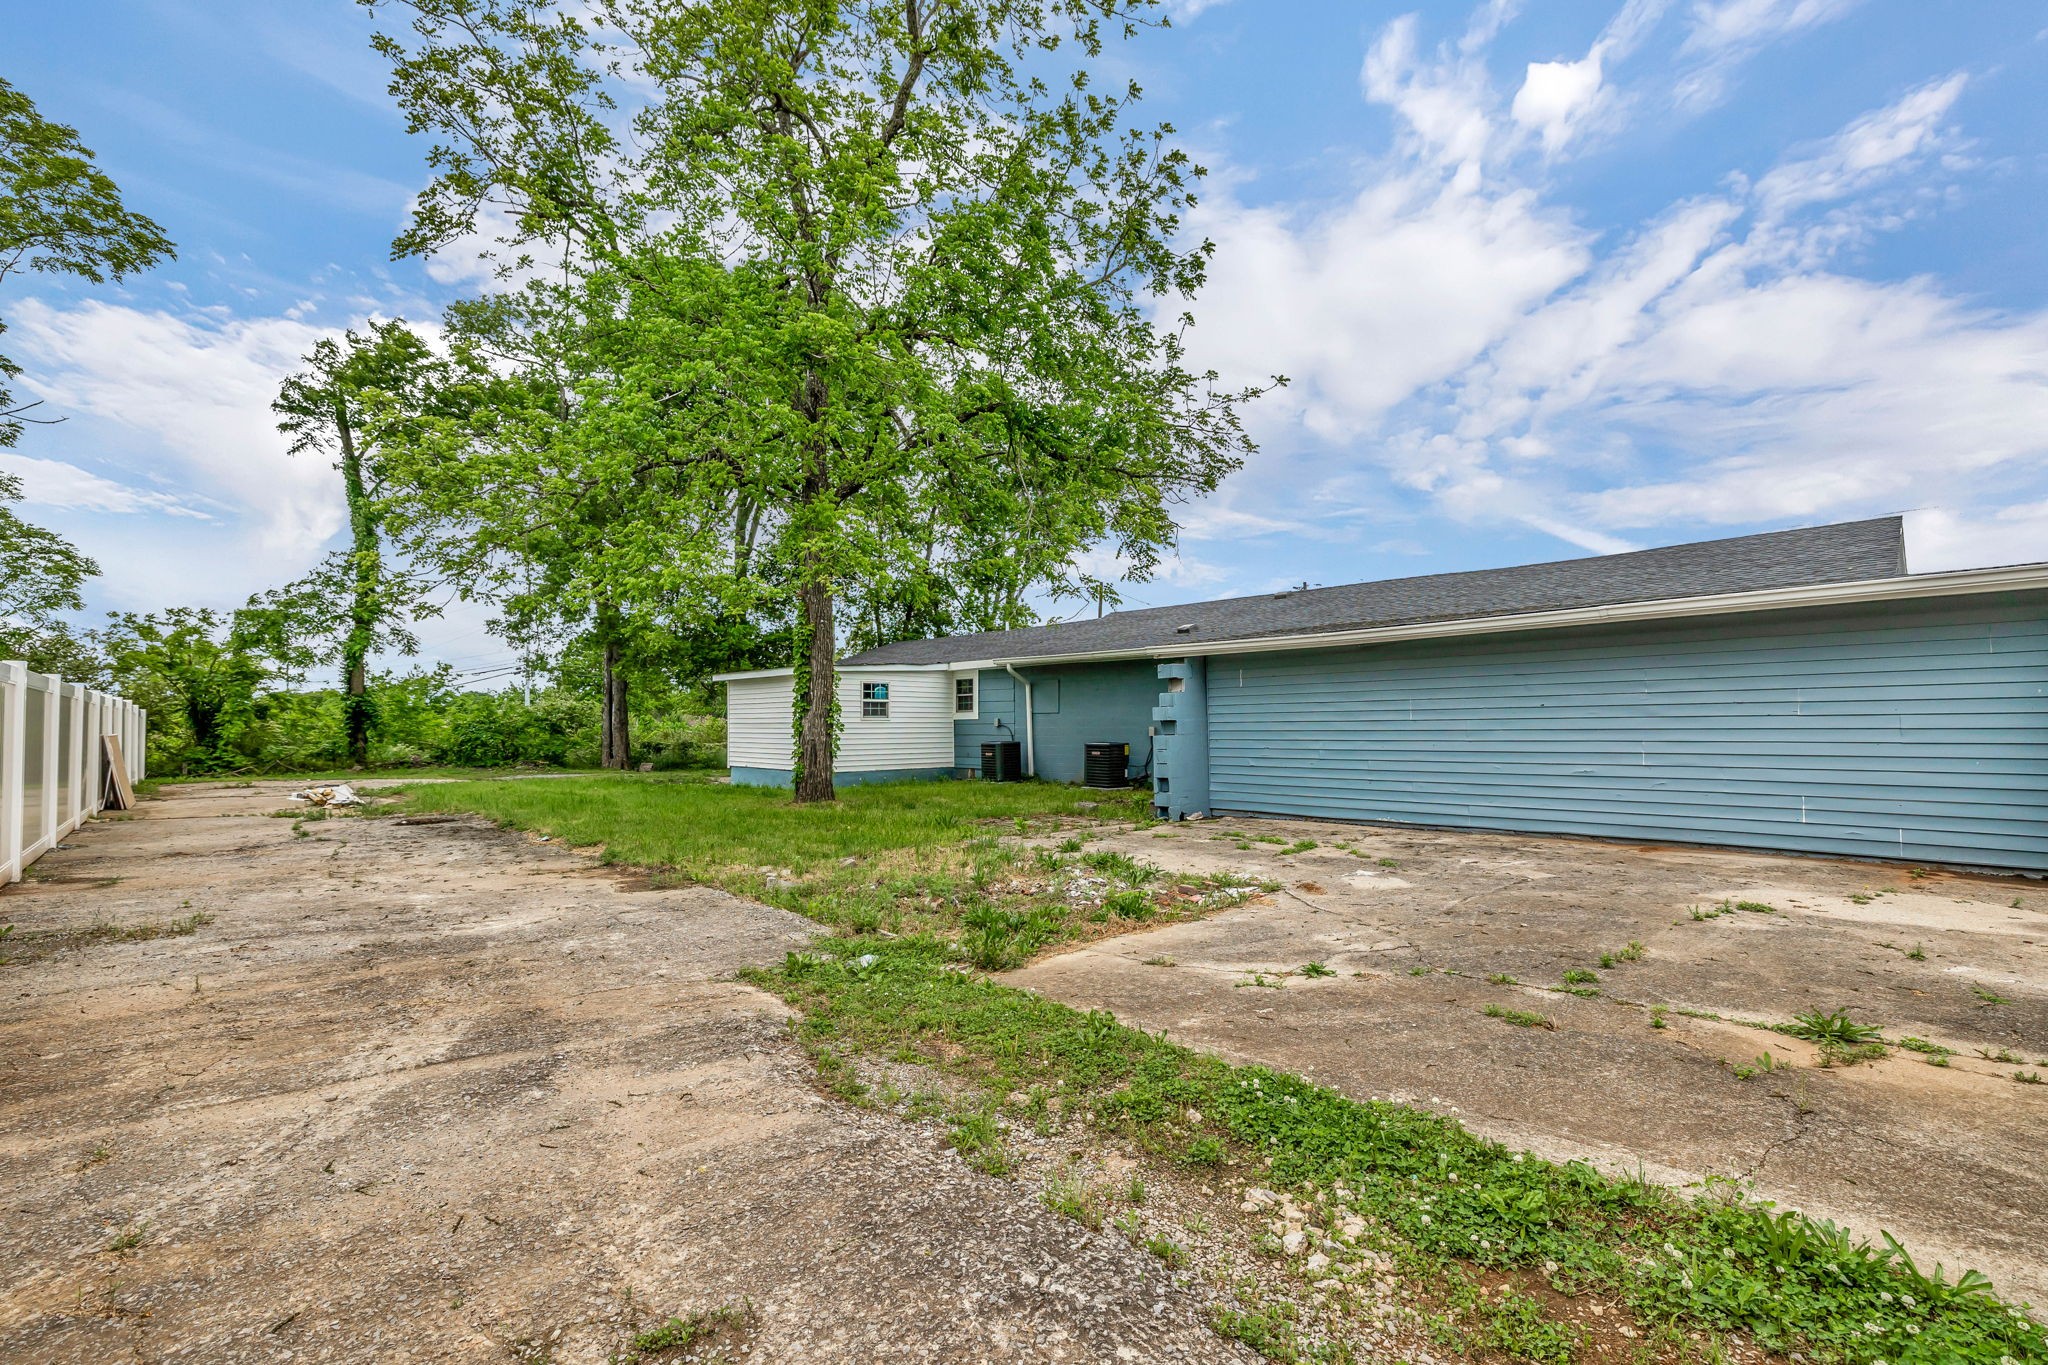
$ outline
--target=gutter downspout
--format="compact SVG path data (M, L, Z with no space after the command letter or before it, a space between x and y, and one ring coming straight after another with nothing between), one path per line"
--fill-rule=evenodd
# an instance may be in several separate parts
M1009 663L1003 663L1003 668L1023 689L1023 704L1026 766L1027 776L1036 777L1035 744L1032 699L1034 686Z

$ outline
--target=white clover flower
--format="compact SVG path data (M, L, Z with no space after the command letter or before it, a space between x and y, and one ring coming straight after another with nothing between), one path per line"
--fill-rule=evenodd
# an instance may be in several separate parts
M1905 1332L1909 1335L1918 1335L1921 1329L1917 1324L1909 1323L1904 1326Z
M1894 1301L1894 1296L1888 1291L1881 1291L1879 1296L1881 1301L1886 1303L1890 1303Z
M1900 1301L1903 1306L1910 1308L1916 1305L1915 1297L1908 1293L1900 1295Z

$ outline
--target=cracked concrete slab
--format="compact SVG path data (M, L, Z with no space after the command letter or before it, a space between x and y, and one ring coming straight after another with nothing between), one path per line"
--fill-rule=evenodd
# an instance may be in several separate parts
M1725 1178L1870 1236L1890 1230L1924 1262L1982 1269L2013 1297L2048 1303L2048 1186L2048 1087L2014 1078L2048 1073L2048 888L2036 881L1715 850L1229 818L1097 841L1174 870L1248 873L1281 881L1283 890L1209 919L1100 941L1011 973L1014 982L1195 1046L1301 1073L1356 1096L1395 1099L1453 1115L1481 1133L1558 1160L1580 1158L1680 1185ZM1822 1067L1814 1045L1751 1026L1831 1010L1954 1050L1944 1067L1908 1050L1852 1067ZM1546 1015L1555 1028L1517 1027L1482 1013L1487 1004ZM1593 999L1559 992L1566 970L1593 971ZM1300 975L1307 962L1325 963L1335 976ZM1279 849L1305 838L1319 846L1293 855Z
M926 1127L822 1100L779 1002L732 977L807 940L809 922L707 889L639 890L561 849L465 820L419 827L351 818L304 824L273 818L288 786L173 788L130 818L92 823L0 899L0 922L18 926L0 980L0 1190L0 1359L40 1361L607 1361L668 1316L751 1304L751 1323L730 1348L748 1359L820 1361L1233 1361L1247 1358L1205 1328L1201 1302L1118 1236L1090 1232L1042 1207L1033 1189L973 1173ZM95 942L87 927L161 926L193 914L212 917L189 935Z

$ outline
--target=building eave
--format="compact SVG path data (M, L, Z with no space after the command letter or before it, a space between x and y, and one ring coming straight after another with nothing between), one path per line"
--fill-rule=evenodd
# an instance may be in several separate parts
M1035 654L901 667L963 671L975 667L1024 666L1226 655L1283 650L1323 649L1368 644L1633 622L2026 590L2048 589L2048 563L1765 589L1712 596L1649 600L1571 609L1211 641L1193 637L1174 644L1066 654Z
M838 673L918 673L963 672L981 666L978 664L948 663L924 664L851 664L838 664ZM730 672L711 675L712 682L729 682L794 676L794 668Z

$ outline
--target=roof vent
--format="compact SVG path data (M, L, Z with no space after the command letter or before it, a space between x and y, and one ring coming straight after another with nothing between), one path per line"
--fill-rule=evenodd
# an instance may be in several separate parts
M1187 634L1192 632L1196 628L1193 622L1176 627L1176 634Z

